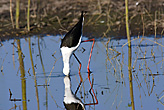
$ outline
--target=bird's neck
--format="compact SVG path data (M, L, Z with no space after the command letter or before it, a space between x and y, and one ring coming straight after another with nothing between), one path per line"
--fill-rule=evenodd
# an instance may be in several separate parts
M64 64L63 73L68 76L70 72L69 62L64 62Z
M63 65L64 63L63 73L66 75L68 75L70 71L70 65L69 64L71 55L72 55L73 50L69 50L71 49L67 47L63 47L62 46L61 51L63 58Z

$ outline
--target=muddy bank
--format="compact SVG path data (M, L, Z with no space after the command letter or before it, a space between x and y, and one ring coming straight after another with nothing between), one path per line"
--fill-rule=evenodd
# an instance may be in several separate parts
M19 29L15 29L15 15L16 5L15 0L10 0L1 0L0 5L0 39L5 40L13 38L17 38L35 35L39 35L50 34L54 35L59 34L64 35L78 20L79 15L82 10L88 11L85 17L84 30L84 35L88 37L94 37L98 38L103 37L107 37L126 38L125 27L125 8L124 1L120 0L114 1L116 0L84 0L86 1L80 0L76 1L68 0L45 0L47 1L39 0L31 0L30 13L30 31L27 31L27 1L20 1ZM146 35L144 36L153 35L163 35L164 23L164 0L148 0L150 1L144 0L129 0L129 21L131 36Z

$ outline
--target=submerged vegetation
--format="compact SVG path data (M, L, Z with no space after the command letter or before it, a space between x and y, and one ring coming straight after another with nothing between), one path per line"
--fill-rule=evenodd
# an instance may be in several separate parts
M52 35L60 34L64 34L76 23L81 11L83 10L88 11L85 18L84 29L84 35L88 37L94 36L95 37L110 37L115 36L117 37L122 36L126 36L125 17L125 2L120 0L114 1L116 0L85 0L87 1L80 0L76 1L66 0L48 0L44 1L38 0L28 0L24 1L16 0L7 0L0 3L2 6L0 9L0 23L1 21L0 28L0 39L2 40L11 38L16 37L20 37L39 34L54 34ZM145 0L134 0L132 1L130 0L128 4L129 4L129 30L132 36L144 35L142 36L153 35L163 35L164 19L164 4L162 0L153 0L149 1Z

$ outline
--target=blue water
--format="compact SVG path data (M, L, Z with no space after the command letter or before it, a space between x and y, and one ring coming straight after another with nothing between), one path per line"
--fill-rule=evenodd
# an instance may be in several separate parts
M90 68L92 72L91 79L94 78L93 89L96 94L99 103L96 105L85 106L87 110L124 110L131 109L131 102L129 85L128 68L128 48L126 39L116 40L111 40L107 46L108 39L104 39L102 40L96 40L93 52L91 61ZM163 89L164 85L163 81L164 67L163 69L164 58L163 54L164 46L164 38L157 38L159 39L143 37L145 39L139 38L132 38L132 59L133 89L134 101L136 110L142 109L147 110L164 109L164 102L162 97L164 94ZM39 100L40 110L45 110L47 106L48 110L61 110L65 108L63 103L64 97L64 76L62 72L63 67L61 54L59 49L61 36L46 36L39 39L39 41L43 63L45 70L45 74L44 74L39 54L38 45L38 37L36 36L31 37L31 42L35 45L32 45L32 54L35 67L36 77L38 86ZM22 90L18 56L16 45L17 47L17 43L12 40L7 41L1 43L4 45L0 47L0 70L1 68L0 76L0 110L8 110L12 108L17 104L17 110L20 108L22 109L22 101L10 101L10 96L9 89L11 90L13 99L22 99ZM28 38L26 39L21 39L21 47L24 57L25 72L26 77L27 107L28 110L37 110L37 104L34 80L31 63L29 51ZM93 102L91 94L89 93L90 87L91 89L87 76L87 65L91 46L93 42L87 42L81 44L79 48L75 53L78 57L82 63L81 75L84 81L80 87L79 91L77 92L77 96L83 103L87 104ZM78 64L75 58L72 55L71 62L71 79L72 89L73 93L75 93L80 80L78 73ZM48 86L47 99L48 104L46 107L46 87L41 85L45 85L45 80L49 81L48 82ZM154 85L153 80L152 75L154 75ZM118 53L122 53L121 54L117 56ZM13 41L15 46L12 45ZM52 56L54 53L54 57Z

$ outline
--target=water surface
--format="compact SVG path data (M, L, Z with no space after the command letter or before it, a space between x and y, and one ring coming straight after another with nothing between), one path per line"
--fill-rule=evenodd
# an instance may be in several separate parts
M62 63L62 59L59 47L62 36L47 36L43 37L33 36L29 47L29 38L24 39L20 39L21 54L24 66L25 73L25 77L22 77L21 71L22 65L21 66L18 53L18 45L17 40L11 40L2 42L0 49L0 66L1 70L0 77L0 86L1 90L0 99L0 109L5 110L14 109L14 107L23 109L23 106L26 106L28 110L37 110L39 105L40 110L55 110L61 110L65 108L63 103L64 97L64 87L65 89L64 80L65 76L62 72L63 65ZM131 109L131 103L128 70L128 48L126 39L116 40L112 40L104 39L102 40L96 40L92 56L90 67L92 73L90 77L93 84L93 89L96 94L98 101L98 105L86 105L86 110L116 110L114 109L123 110ZM132 63L133 85L133 90L134 102L136 110L141 109L145 110L150 109L154 110L157 109L164 109L163 94L164 96L163 89L164 85L162 81L164 80L163 74L164 74L163 64L164 58L163 54L164 44L164 38L149 38L145 37L141 38L132 37ZM89 92L91 87L88 80L87 65L91 46L93 42L88 42L86 43L82 43L79 48L75 53L78 57L82 63L81 73L83 81L76 95L84 104L87 104L95 102L95 98L91 96L94 94ZM80 78L78 72L78 67L79 65L74 57L72 55L71 62L71 75L70 77L72 86L71 89L74 94L79 84ZM32 53L32 59L31 61L30 52L30 49ZM25 94L23 95L22 91L25 91ZM34 74L32 67L35 69ZM34 66L32 66L32 61L33 61ZM24 83L26 87L22 86ZM82 38L85 40L86 38ZM25 101L23 97L26 99Z

